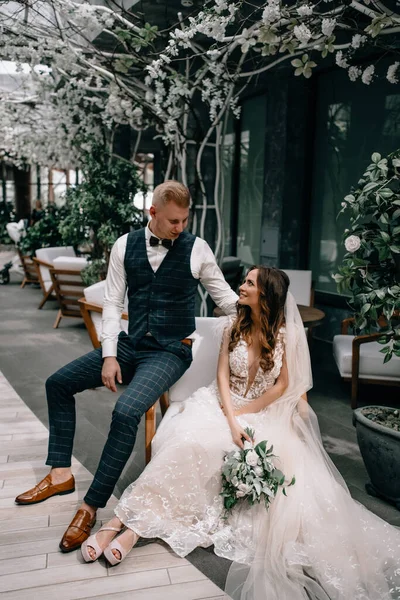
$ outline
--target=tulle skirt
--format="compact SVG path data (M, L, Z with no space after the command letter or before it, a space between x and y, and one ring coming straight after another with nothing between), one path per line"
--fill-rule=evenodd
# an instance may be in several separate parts
M400 600L400 531L374 515L352 499L340 475L323 449L315 415L302 399L299 403L300 410L289 412L278 402L260 413L239 417L241 424L255 429L255 442L267 440L274 448L279 467L289 479L295 474L296 484L287 490L287 498L280 491L267 511L263 505L250 506L246 503L237 506L226 519L221 493L221 469L224 453L238 448L232 442L230 429L218 403L216 385L197 391L183 406L182 411L160 425L154 440L152 460L138 479L126 489L114 512L123 523L144 538L162 538L180 556L184 557L198 546L207 547L213 544L215 553L234 562L227 578L226 591L235 600Z

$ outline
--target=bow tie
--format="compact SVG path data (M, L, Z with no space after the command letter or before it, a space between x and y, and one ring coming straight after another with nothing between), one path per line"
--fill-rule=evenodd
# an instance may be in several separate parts
M149 242L150 240L150 246L157 246L161 244L163 246L168 249L172 248L173 240L169 239L160 239L154 236L151 236Z

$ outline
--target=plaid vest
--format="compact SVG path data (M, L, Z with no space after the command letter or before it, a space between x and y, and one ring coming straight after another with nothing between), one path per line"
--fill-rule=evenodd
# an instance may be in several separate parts
M174 242L157 271L154 272L148 260L145 235L145 228L128 233L124 264L127 276L128 294L129 335L136 343L149 332L161 345L165 346L175 341L183 339L192 333L195 329L195 301L197 288L199 281L192 276L190 261L191 255L196 236L184 231L179 236Z

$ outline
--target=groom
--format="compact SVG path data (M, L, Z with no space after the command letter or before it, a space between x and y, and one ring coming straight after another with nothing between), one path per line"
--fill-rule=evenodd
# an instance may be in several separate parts
M185 231L189 218L190 193L186 187L175 181L167 181L155 188L150 213L152 218L147 227L120 237L112 248L105 289L103 317L102 349L95 350L63 367L47 380L46 387L50 427L47 463L51 468L49 474L32 489L16 497L16 504L27 505L43 501L52 496L72 493L76 487L71 470L71 459L75 429L75 394L90 388L105 386L113 392L117 391L116 382L128 385L115 404L109 433L95 476L82 504L60 541L60 551L67 552L77 549L87 539L96 520L96 509L105 506L134 447L138 425L143 414L180 378L190 365L192 355L190 335L195 331L195 300L197 287L200 281L225 313L235 312L237 297L226 282L207 243L203 240ZM120 332L120 318L127 289L128 296L129 329L127 334Z

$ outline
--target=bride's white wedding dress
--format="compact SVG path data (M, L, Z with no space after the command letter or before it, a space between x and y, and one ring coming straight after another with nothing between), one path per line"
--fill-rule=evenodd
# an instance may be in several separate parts
M289 388L283 397L261 412L238 417L240 424L255 429L255 443L266 439L279 457L279 466L288 478L296 476L296 484L287 490L288 498L279 491L268 512L262 504L251 507L243 503L225 520L221 492L221 468L225 452L235 449L228 423L220 407L216 383L200 389L185 402L180 413L161 424L154 439L152 459L139 478L126 489L115 511L120 520L142 537L164 539L179 556L185 556L198 546L207 547L213 544L216 554L234 561L228 576L226 591L232 597L243 600L390 600L400 598L400 532L383 521L352 499L340 475L323 449L315 415L300 395L311 386L308 350L301 322L292 303L286 313L286 329L281 329L275 349L273 369L266 374L259 368L253 382L248 381L248 353L245 341L241 341L229 356L231 397L235 407L242 407L274 385L281 369L284 350L289 370Z

